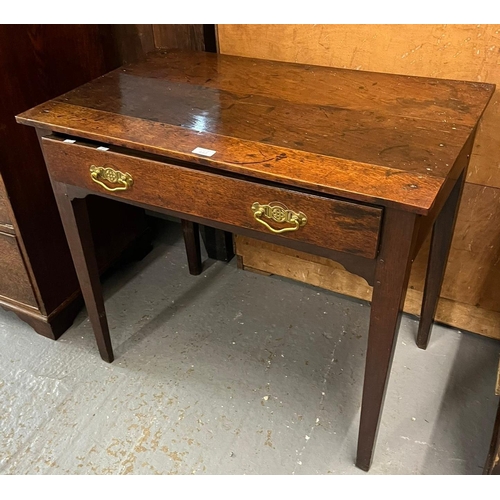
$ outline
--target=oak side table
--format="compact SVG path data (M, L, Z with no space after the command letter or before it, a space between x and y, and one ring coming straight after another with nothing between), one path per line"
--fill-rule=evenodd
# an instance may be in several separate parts
M182 218L191 272L201 269L197 224L202 224L334 259L372 284L373 290L356 465L367 472L370 466L411 265L428 232L433 231L417 345L426 349L447 259L457 212L477 124L495 88L490 84L386 74L286 63L205 53L161 52L148 55L146 61L125 66L18 116L16 121L39 128L41 144L92 326L102 358L111 363L113 354L85 203L87 194L103 196Z

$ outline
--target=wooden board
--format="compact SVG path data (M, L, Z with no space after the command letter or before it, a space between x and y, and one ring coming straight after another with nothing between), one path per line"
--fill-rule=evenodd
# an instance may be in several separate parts
M220 53L362 70L410 75L459 79L500 84L500 25L217 25ZM438 320L450 325L500 339L500 302L497 291L500 281L498 265L500 261L500 92L498 88L480 122L468 173L438 311ZM332 289L333 277L313 278L314 273L302 279L298 274L310 263L317 264L313 257L305 255L288 264L290 269L284 270L277 262L271 263L271 258L282 259L281 252L268 253L266 269L275 268L274 272ZM417 315L423 285L428 245L424 245L414 265L410 283L409 301L413 297L417 302L410 308L408 300L405 309ZM341 288L335 291L362 298L368 293L359 288L358 278L344 271ZM254 244L246 245L244 260L249 258L249 252L258 252ZM236 239L236 253L242 256L241 240ZM253 262L257 269L265 270L263 265L259 268L258 260Z
M241 236L235 236L236 248L240 268L262 273L279 275L326 289L341 294L368 301L371 301L372 289L363 278L347 272L340 264L325 258L315 256L283 247ZM495 311L487 311L474 306L441 297L438 306L436 318L438 322L490 337L500 339L500 313ZM422 292L416 284L410 283L404 307L405 312L414 315L419 315L422 296Z
M153 27L154 41L156 48L169 49L174 48L188 50L194 50L201 51L205 50L203 27L203 24L154 24Z

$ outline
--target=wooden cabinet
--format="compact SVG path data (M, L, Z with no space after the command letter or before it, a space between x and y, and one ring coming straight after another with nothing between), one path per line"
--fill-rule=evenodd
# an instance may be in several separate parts
M0 229L2 226L7 230L6 226L11 226L11 221L8 208L8 202L7 195L3 181L0 175Z
M50 98L70 90L119 66L123 59L123 51L116 41L117 27L104 25L1 25L0 30L0 306L13 311L30 324L42 335L55 339L70 325L82 305L78 283L36 134L33 130L16 124L14 115ZM100 269L105 269L126 249L137 242L147 232L147 222L143 211L134 207L127 207L108 200L89 200L94 236L97 243ZM115 221L111 227L107 222L110 218Z
M2 278L0 281L0 301L3 297L8 300L12 300L29 307L37 308L38 305L25 267L21 251L17 242L17 238L13 235L0 232L0 254L2 257L0 260L0 275Z

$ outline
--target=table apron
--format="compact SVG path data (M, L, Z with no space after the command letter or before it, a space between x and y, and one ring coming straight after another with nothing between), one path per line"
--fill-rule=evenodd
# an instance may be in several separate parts
M204 171L188 166L181 166L111 151L101 151L92 146L66 143L59 139L43 137L42 143L47 166L52 180L85 189L90 193L107 196L124 201L141 204L153 210L164 209L190 220L201 219L265 235L271 235L284 244L289 241L326 249L369 259L375 259L377 252L384 208L371 206L264 184Z

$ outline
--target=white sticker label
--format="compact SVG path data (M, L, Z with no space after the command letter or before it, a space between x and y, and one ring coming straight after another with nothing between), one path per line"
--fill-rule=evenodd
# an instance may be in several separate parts
M76 142L76 140L70 139L66 139L62 142L67 143L68 143L72 144Z
M193 153L205 156L209 156L209 157L213 156L216 152L216 151L199 147L197 147L191 152Z
M100 151L107 151L110 149L107 147L102 146L95 148Z

